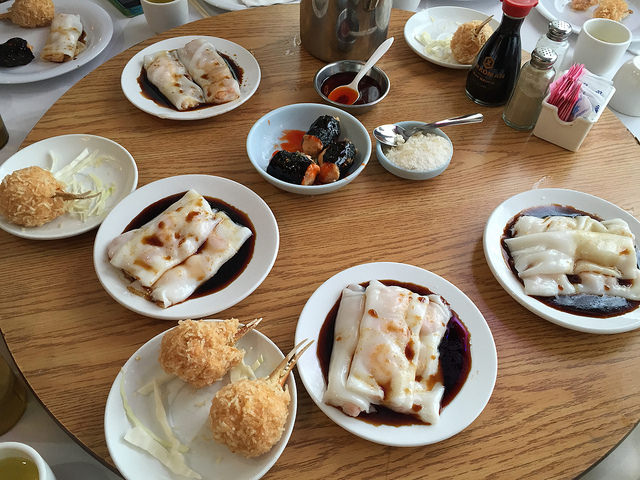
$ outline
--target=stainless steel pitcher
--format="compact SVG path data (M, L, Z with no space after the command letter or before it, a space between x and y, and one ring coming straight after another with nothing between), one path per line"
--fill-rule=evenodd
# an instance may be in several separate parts
M300 27L302 44L306 50L314 56L322 60L331 62L343 59L366 60L381 43L386 39L393 0L301 0L300 9Z

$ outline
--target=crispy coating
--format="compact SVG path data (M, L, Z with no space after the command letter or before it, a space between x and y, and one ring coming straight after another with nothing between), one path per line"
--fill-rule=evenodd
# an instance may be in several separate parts
M597 0L571 0L570 7L574 10L579 11L583 11L598 3Z
M228 446L231 451L249 457L255 457L266 453L279 441L282 436L289 412L288 407L291 399L288 390L283 390L277 382L270 382L264 378L253 381L243 380L227 385L218 391L212 402L210 413L210 425L215 440Z
M51 24L54 16L54 5L52 0L15 0L9 11L0 18L7 18L13 23L21 27L32 28L47 26Z
M475 20L460 25L454 34L451 39L450 45L453 56L460 64L471 64L484 44L493 33L493 29L487 24L482 27L479 32L475 32L477 28L483 21Z
M633 12L628 7L628 5L625 0L601 0L598 7L594 10L593 18L605 18L620 21Z
M227 372L231 368L242 360L244 353L233 346L235 333L238 329L239 322L236 318L219 322L212 322L188 320L179 321L178 326L164 334L161 343L159 362L165 371L175 375L197 388L209 385L221 379Z
M51 221L66 212L66 204L62 198L53 196L58 192L63 191L64 185L60 182L48 171L36 166L31 166L16 171L4 177L0 185L0 214L7 218L11 222L22 226L31 227L39 226Z

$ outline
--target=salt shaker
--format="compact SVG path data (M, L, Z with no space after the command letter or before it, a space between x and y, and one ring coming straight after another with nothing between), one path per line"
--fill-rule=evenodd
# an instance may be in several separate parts
M551 49L544 47L535 49L532 53L530 61L524 64L519 73L516 85L502 115L506 124L514 129L523 130L531 130L534 126L540 113L542 101L546 95L550 84L555 74L553 66L557 58L556 53Z
M535 48L544 47L550 48L556 53L557 57L554 67L557 73L559 73L565 69L564 61L569 45L568 39L573 30L571 26L568 22L561 20L554 20L549 23L547 33L539 39L535 47Z

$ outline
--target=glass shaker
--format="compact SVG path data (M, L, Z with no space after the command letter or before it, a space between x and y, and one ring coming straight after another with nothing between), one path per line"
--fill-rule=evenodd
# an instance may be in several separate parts
M569 43L568 39L572 31L572 27L568 22L561 20L554 20L549 23L547 33L538 40L535 48L544 47L550 48L558 55L554 67L557 73L559 73L567 68L564 64L565 57L569 47Z
M10 430L18 421L22 416L25 410L27 403L27 396L24 384L18 379L4 359L0 355L0 435Z
M555 75L554 64L557 58L556 53L549 48L544 47L535 49L532 53L530 61L524 64L518 76L517 82L502 115L503 119L508 126L518 130L532 130L540 113L542 101L547 94L549 86Z

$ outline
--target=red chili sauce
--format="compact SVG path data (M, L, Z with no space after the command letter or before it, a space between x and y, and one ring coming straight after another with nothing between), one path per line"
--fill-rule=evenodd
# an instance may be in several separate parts
M348 103L349 98L345 98L331 99L337 103L359 105L370 103L381 97L382 93L382 89L378 82L366 74L359 83L358 88L360 96L355 103ZM327 78L321 86L321 92L328 97L331 92L338 87L349 84L355 77L358 72L339 72Z

